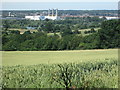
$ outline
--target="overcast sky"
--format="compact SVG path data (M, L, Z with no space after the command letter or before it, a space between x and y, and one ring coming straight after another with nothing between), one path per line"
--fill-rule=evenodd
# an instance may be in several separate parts
M46 10L50 8L57 8L61 10L72 10L70 9L75 10L117 10L118 8L118 1L120 0L2 0L2 10L43 10L47 9ZM45 2L42 2L43 1Z

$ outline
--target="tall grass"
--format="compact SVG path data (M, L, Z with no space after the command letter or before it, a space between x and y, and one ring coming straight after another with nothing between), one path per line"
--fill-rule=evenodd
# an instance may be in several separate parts
M49 65L45 64L33 65L25 66L21 65L13 66L3 66L3 82L2 84L3 88L117 88L118 86L118 64L117 60L116 60L112 59L114 60L109 60L104 62L82 63L73 63L55 64L51 64Z

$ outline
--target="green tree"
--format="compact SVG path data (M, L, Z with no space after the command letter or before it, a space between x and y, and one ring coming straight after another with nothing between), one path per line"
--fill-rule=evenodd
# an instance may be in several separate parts
M42 30L46 32L53 32L54 30L54 26L52 22L50 21L46 22L42 25Z
M3 27L5 30L9 30L8 29L10 26L9 22L6 20L4 21L3 22Z
M72 30L71 30L69 25L68 25L64 27L63 28L62 36L68 35L72 34Z
M100 43L99 41L100 47L101 48L116 48L120 46L119 42L120 38L120 32L119 34L120 30L120 24L118 20L108 20L110 21L106 21L102 23L101 28L98 32L98 34L100 38Z

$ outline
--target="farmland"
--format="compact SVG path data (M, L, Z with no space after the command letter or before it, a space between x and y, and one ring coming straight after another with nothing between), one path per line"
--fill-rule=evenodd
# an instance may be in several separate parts
M77 62L75 63L81 62L79 63L84 62L88 62L88 61L92 62L96 61L100 62L108 59L117 59L118 57L118 50L116 49L111 49L105 50L105 49L103 50L75 50L71 51L73 50L67 51L68 50L64 51L15 51L11 52L7 51L3 51L3 65L11 65L9 66L18 65L27 65L44 64L51 64L64 63L68 63Z
M116 49L105 49L103 50L83 50L63 51L16 51L10 52L4 51L2 52L3 56L3 87L6 88L21 88L19 87L26 88L75 88L117 88L118 86L118 61L117 63L118 57L118 50Z

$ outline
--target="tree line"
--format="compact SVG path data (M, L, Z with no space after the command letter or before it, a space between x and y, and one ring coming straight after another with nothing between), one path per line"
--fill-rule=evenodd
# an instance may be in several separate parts
M64 30L60 33L61 35L61 37L55 33L51 36L47 35L47 32L42 31L40 30L37 32L32 33L29 31L24 32L24 34L20 34L20 31L2 31L2 46L3 44L2 50L9 51L32 51L49 50L72 50L89 49L103 49L112 48L116 48L120 47L120 43L119 45L120 39L120 21L116 20L110 20L108 21L104 21L101 25L101 29L98 30L98 32L93 33L86 36L79 35L75 33L72 33L70 27L68 26L64 27ZM47 28L42 28L44 29L48 28L46 27Z
M43 21L42 19L42 21L26 20L27 19L21 20L17 20L13 19L3 20L2 23L4 28L7 29L12 28L23 29L27 29L27 27L33 27L38 30L39 30L45 26L45 28L51 26L52 26L52 27L51 31L58 32L60 32L62 28L63 28L67 25L69 25L72 30L77 30L81 29L94 28L100 27L101 23L102 22L107 19L103 18L95 17L81 17L75 18L69 17L71 18L67 18L63 20L56 20L54 21L45 19L47 20Z

